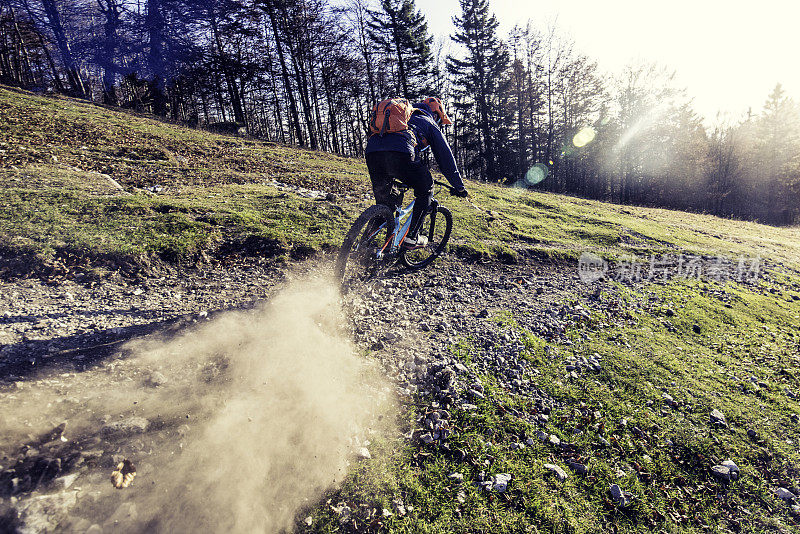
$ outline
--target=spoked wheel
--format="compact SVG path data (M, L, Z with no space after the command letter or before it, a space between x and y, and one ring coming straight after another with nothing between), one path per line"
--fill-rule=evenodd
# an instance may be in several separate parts
M345 238L337 259L335 270L335 277L343 283L341 287L343 292L366 285L372 280L376 278L389 262L386 256L379 261L377 254L387 242L393 231L394 220L392 211L389 207L382 205L375 205L363 212L354 223Z
M452 230L452 215L447 208L438 205L424 214L419 234L428 237L428 243L424 248L401 251L400 258L401 263L410 269L419 269L428 265L444 252Z

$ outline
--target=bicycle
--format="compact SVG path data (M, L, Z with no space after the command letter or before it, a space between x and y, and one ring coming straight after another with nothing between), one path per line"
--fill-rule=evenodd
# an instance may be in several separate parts
M419 234L428 237L428 244L424 247L416 249L404 249L401 244L410 230L411 216L415 200L411 201L405 208L393 210L385 205L377 204L364 211L356 220L346 235L338 256L335 269L336 279L341 281L343 291L354 285L371 280L396 260L409 269L421 269L429 265L444 252L452 230L452 213L445 207L440 205L434 196L427 211L423 214ZM398 181L393 184L404 194L409 187ZM446 187L454 194L455 190L447 184L434 180L435 184Z

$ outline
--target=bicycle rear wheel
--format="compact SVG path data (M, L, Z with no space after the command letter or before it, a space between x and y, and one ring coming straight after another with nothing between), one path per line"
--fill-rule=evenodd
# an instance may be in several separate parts
M335 268L336 279L341 282L342 292L364 284L377 277L382 269L388 262L387 255L379 261L377 253L385 246L393 231L394 221L392 210L388 207L383 205L375 205L364 211L356 220L348 232L339 253Z
M400 261L407 267L413 269L419 269L428 265L444 252L452 230L452 216L449 210L441 205L428 211L424 214L419 234L428 237L428 244L423 248L411 250L403 250L400 255Z

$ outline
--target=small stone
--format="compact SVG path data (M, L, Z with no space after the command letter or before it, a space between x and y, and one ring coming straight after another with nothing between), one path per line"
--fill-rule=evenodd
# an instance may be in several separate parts
M337 506L332 508L339 516L339 520L341 524L345 523L350 519L352 512L351 508L343 503L341 503Z
M313 519L311 516L307 516L304 521L305 524L310 527L313 523Z
M619 485L615 484L612 484L609 489L609 492L615 502L621 507L625 507L629 505L633 495L628 492L621 489Z
M144 433L149 426L149 421L142 417L131 417L131 418L116 422L110 423L101 428L101 433L106 434L120 434L124 435Z
M146 385L153 388L161 386L167 383L167 378L161 373L156 371L151 373L148 377L145 382Z
M573 471L580 475L586 475L588 471L587 466L583 464L576 461L569 461L567 464Z
M430 433L425 433L421 435L420 434L419 439L422 441L427 444L429 444L435 441L433 437Z
M724 414L716 409L712 409L710 416L710 423L721 426L727 426Z
M552 464L544 464L543 467L549 470L554 473L558 480L562 482L566 480L567 476L566 472L560 467L556 465Z
M790 503L794 501L797 497L795 494L785 488L778 487L774 489L775 495L779 498L785 501Z
M449 475L449 478L455 480L459 481L459 482L463 481L463 477L464 478L462 473L454 472Z
M718 479L726 482L731 480L731 474L730 470L727 466L719 465L715 465L711 467L713 475Z
M730 470L731 479L734 480L738 479L739 475L739 469L737 465L731 460L726 460L721 463L721 465L726 467Z
M553 434L551 434L548 439L549 443L554 446L560 446L561 442L559 438Z
M357 456L361 459L371 459L371 455L369 451L366 447L362 447L357 451Z
M66 489L70 487L78 477L80 475L77 473L73 473L71 474L56 478L54 482L57 486L62 489Z
M46 495L36 496L20 501L16 507L19 517L19 532L49 532L54 531L58 524L69 516L69 512L77 503L77 491L71 491Z
M398 499L394 499L392 503L395 511L398 515L403 516L406 514L406 507L403 501Z
M510 483L512 476L513 475L506 473L499 474L493 475L491 480L492 484L491 490L498 492L505 492L509 483Z

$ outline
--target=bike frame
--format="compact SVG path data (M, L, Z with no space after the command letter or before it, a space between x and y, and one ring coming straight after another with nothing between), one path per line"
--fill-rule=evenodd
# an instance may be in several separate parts
M410 204L404 208L395 210L394 215L394 226L395 230L381 249L377 252L376 259L381 260L387 254L393 254L398 251L401 243L409 231L412 217L411 214L416 200L412 200ZM385 228L385 223L370 236L371 238ZM401 222L405 217L405 221L401 224Z
M403 240L409 232L415 200L412 200L411 203L404 208L395 210L394 215L394 226L395 230L383 246L376 254L376 259L381 260L388 254L394 254L398 251ZM435 198L431 200L432 219L431 224L431 232L435 224L435 216L438 203ZM386 227L385 222L371 234L365 241L370 240Z

